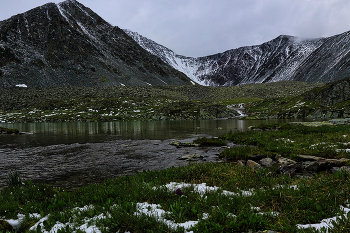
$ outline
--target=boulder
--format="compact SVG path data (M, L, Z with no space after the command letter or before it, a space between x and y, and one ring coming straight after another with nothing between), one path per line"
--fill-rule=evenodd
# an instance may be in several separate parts
M280 158L279 156L278 161L281 165L287 165L294 164L297 162L295 161L287 158L281 157Z
M303 171L303 167L302 169L301 163L291 163L289 164L280 166L278 170L277 171L278 173L291 176L292 177L296 175L296 173L302 173Z
M201 155L195 154L191 154L189 155L184 155L178 158L179 160L194 161L199 160L197 159L201 159L205 158Z
M323 159L325 158L315 156L303 155L298 155L298 158L302 161L318 161Z
M348 166L342 166L341 168L340 166L340 171L346 172L350 172L350 167Z
M318 163L315 161L306 161L301 163L302 169L308 171L312 172L316 172L318 171L319 163Z
M242 167L246 165L246 161L244 160L238 160L237 163L237 165Z
M246 164L246 166L247 166L254 169L257 168L261 168L261 165L256 162L252 160L248 160Z
M270 158L263 158L265 159L261 159L260 162L261 165L268 167L272 166L274 163L274 161Z

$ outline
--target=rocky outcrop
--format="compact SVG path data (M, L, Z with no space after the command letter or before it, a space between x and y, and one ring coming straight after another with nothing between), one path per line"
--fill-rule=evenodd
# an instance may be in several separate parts
M335 105L342 102L347 101L350 99L350 79L348 76L347 78L342 80L331 83L321 88L316 89L305 94L305 96L302 100L309 101L313 101L325 107Z
M297 175L302 176L307 176L316 173L324 171L328 171L332 172L343 171L350 172L350 159L330 159L314 156L302 155L298 155L295 160L289 159L281 156L277 156L274 160L271 158L251 157L248 161L241 160L237 161L237 165L242 166L247 166L256 169L264 168L265 167L278 166L277 172L284 175L295 176Z
M191 80L185 75L166 64L162 60L146 51L140 46L122 30L118 27L112 26L91 10L74 0L68 0L59 4L49 3L0 22L0 87L13 87L18 84L24 84L30 87L65 86L104 86L127 85L192 85Z

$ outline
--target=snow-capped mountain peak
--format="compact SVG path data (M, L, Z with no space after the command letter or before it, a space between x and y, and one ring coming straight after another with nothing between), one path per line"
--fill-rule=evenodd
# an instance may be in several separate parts
M344 78L350 75L350 70L346 64L350 61L350 44L349 33L345 33L332 37L311 39L285 35L281 35L274 39L260 45L248 46L230 50L224 52L209 56L195 58L178 55L173 51L135 32L128 30L123 30L130 36L142 47L176 69L184 73L194 81L202 85L223 86L237 85L249 83L256 83L273 82L285 80L293 80L317 82L328 82ZM322 54L327 54L327 56L322 56ZM321 68L318 64L323 64Z

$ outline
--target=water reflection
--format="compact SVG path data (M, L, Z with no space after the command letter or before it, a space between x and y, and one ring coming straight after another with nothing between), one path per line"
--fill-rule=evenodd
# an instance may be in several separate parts
M0 138L0 143L14 143L24 141L28 144L32 141L39 145L41 143L48 144L71 143L78 143L104 141L111 139L158 139L162 140L167 139L178 139L192 137L195 135L206 134L213 136L218 136L233 131L242 131L247 130L249 126L253 126L265 123L273 124L274 123L282 123L290 121L285 119L255 120L224 119L220 120L209 120L165 121L127 121L105 122L75 122L53 123L1 123L0 126L10 128L14 128L18 129L22 132L30 132L34 135L2 136Z

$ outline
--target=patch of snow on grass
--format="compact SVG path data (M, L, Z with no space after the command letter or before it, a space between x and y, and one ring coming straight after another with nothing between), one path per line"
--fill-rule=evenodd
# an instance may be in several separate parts
M284 142L284 143L288 143L286 142L290 143L294 143L296 141L291 141L290 139L280 138L281 139L276 139L276 141L280 141L280 140Z
M206 192L215 191L216 191L220 188L215 186L214 187L210 186L207 186L206 183L198 184L180 183L174 182L170 182L170 183L165 185L166 188L170 191L174 191L179 188L188 187L194 186L194 191L198 193L203 196ZM240 194L224 190L223 189L222 194L227 196L230 195L235 195L233 196L240 195ZM240 191L242 192L242 196L250 196L254 194L250 191ZM153 189L156 189L156 187L153 187Z
M56 233L65 228L68 226L72 229L76 228L83 232L90 233L99 233L101 232L96 226L91 224L91 221L95 222L96 220L105 219L106 217L103 213L99 215L92 218L86 218L84 219L85 223L77 227L73 226L76 224L68 222L64 224L60 222L57 221L55 225L48 231L46 230L44 225L44 221L48 220L49 216L49 215L41 219L33 226L28 230L32 231L36 231L39 225L41 229L41 232L46 233ZM90 206L86 206L82 208L75 208L72 210L77 210L82 212L90 210L94 208L91 204ZM76 231L71 231L74 232Z
M22 87L27 88L27 85L25 84L17 84L16 87Z
M310 228L314 228L317 230L321 230L322 228L327 229L327 233L329 228L333 227L333 222L338 220L342 218L341 216L338 216L334 217L321 220L321 222L320 223L312 224L297 224L297 228L302 229ZM341 211L343 211L346 218L347 213L350 212L350 209L342 206L340 206ZM349 205L348 206L349 208Z
M182 223L176 223L173 221L164 219L163 217L166 213L170 213L159 208L162 207L158 204L149 204L146 202L143 203L137 203L137 210L138 211L133 214L140 216L138 215L144 214L148 216L154 217L168 225L169 227L174 228L183 227L186 229L188 229L192 227L198 223L198 221L189 221Z
M20 227L21 222L22 222L25 217L25 215L21 214L19 214L17 215L18 219L14 219L4 220L6 221L12 226L14 230L18 230ZM35 213L34 214L30 214L28 215L32 218L39 218L41 217L40 214Z

